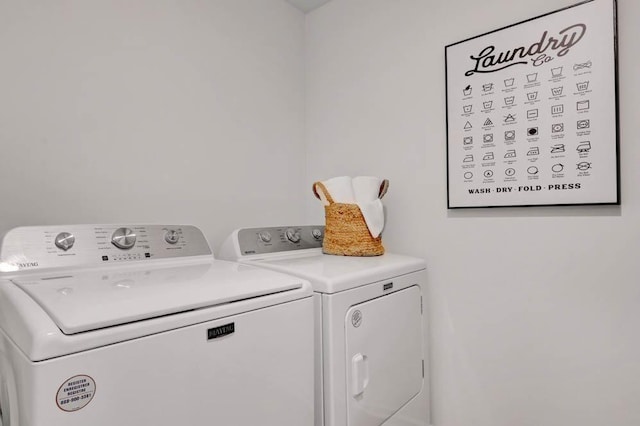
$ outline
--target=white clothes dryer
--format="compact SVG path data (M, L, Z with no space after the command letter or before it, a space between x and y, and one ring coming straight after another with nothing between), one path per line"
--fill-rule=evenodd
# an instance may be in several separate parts
M234 231L223 244L219 257L290 274L309 280L313 286L316 324L314 336L316 349L315 372L315 426L423 426L430 424L430 408L427 335L428 329L425 301L426 281L426 263L421 259L391 254L373 257L348 257L323 254L321 249L324 227L320 226L245 228Z
M260 268L214 259L202 231L192 226L141 225L137 226L81 225L15 228L4 236L0 253L0 426L158 426L253 425L290 426L313 425L313 303L311 286L306 280Z

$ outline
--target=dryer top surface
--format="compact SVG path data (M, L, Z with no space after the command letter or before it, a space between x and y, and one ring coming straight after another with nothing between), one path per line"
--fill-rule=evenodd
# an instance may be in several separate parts
M334 293L385 280L426 269L426 264L424 260L407 256L392 254L370 257L352 257L328 255L315 251L295 255L266 257L248 262L271 269L290 274L309 280L316 292L327 293Z

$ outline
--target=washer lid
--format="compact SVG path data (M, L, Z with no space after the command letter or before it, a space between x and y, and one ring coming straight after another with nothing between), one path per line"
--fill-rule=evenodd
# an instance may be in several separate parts
M274 270L298 276L310 281L315 291L325 293L334 293L392 278L425 269L426 265L424 260L407 256L391 254L369 257L359 257L327 255L318 252L303 254L295 254L287 256L280 256L266 257L246 262L259 265Z
M205 263L158 267L152 269L128 268L75 271L53 275L18 278L11 280L35 300L65 334L74 334L182 312L236 302L242 300L299 289L303 286L301 279L250 266L215 260ZM265 306L279 302L270 299Z

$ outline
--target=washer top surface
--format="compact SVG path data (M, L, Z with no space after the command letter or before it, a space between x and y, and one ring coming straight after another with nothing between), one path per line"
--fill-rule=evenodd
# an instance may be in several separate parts
M205 263L164 267L114 270L113 268L52 274L10 279L38 303L64 333L68 335L204 308L212 307L300 288L302 284L300 279L282 274L272 274L259 268L218 260L213 260Z

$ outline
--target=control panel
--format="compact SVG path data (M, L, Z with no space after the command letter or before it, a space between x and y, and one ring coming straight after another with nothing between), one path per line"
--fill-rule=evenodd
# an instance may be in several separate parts
M241 255L247 255L273 253L307 249L321 248L324 235L324 226L287 226L285 227L253 228L246 228L238 230L238 243Z
M202 232L194 226L182 225L72 225L66 226L22 227L13 229L6 234L0 247L0 272L11 272L73 266L77 267L120 262L147 261L151 259L176 258L195 256L212 256L211 250Z

